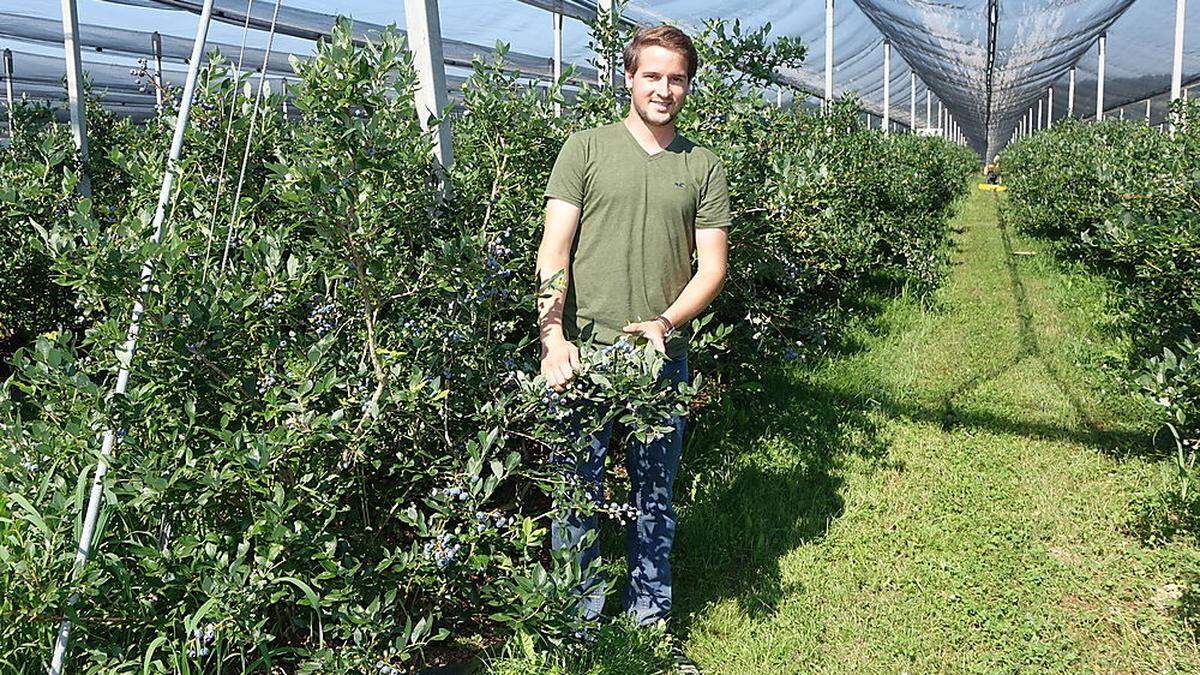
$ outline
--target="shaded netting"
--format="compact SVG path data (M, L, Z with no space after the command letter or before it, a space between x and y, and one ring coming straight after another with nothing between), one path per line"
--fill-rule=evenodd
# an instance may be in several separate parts
M1171 86L1173 34L1168 30L1174 19L1174 3L1139 1L1130 6L1108 31L1104 108L1107 116L1117 117L1123 107L1125 119L1145 119L1147 100L1151 103L1151 124L1159 124L1165 121L1170 100ZM1098 60L1097 46L1094 42L1083 53L1077 64L1075 116L1095 116ZM1200 8L1194 0L1188 3L1190 13L1186 18L1182 81L1184 87L1200 84ZM1055 120L1067 115L1068 77L1060 77L1054 82Z
M148 31L81 23L79 35L81 50L150 59L153 54L152 41L153 29ZM61 46L63 38L62 21L47 18L24 16L9 12L0 12L0 38ZM186 64L192 53L192 39L160 33L161 55L164 62ZM274 49L267 64L267 73L289 76L294 72L289 60L292 55ZM258 69L262 66L265 50L248 45L243 52L243 64ZM210 41L206 52L212 49L218 50L229 60L236 61L242 46Z
M1097 85L1097 38L1107 30L1108 40L1105 85L1105 109L1109 109L1169 92L1173 53L1174 3L1165 0L963 0L954 5L886 0L855 0L950 108L975 148L990 157L1000 150L1029 110L1054 87L1055 118L1065 116L1068 104L1068 71L1077 64L1074 115L1080 118L1094 114ZM1197 47L1200 39L1200 14L1193 9L1185 28L1184 80L1195 80L1200 69ZM1161 120L1166 100L1160 101L1156 119Z
M1151 123L1162 123L1169 102L1175 4L1169 0L886 0L840 0L835 5L834 96L856 95L866 111L880 117L884 110L883 79L884 41L892 42L890 118L901 125L938 126L937 101L953 115L974 148L990 157L998 152L1030 109L1054 87L1054 119L1067 115L1067 73L1073 65L1077 70L1074 116L1094 116L1097 71L1096 38L1107 30L1108 44L1104 109L1135 119L1146 116L1145 100L1151 100ZM492 58L496 40L511 44L507 65L534 79L546 80L553 73L551 19L547 9L558 8L568 17L563 25L565 63L585 64L593 58L582 21L595 17L594 3L586 0L440 0L439 9L452 91L473 58ZM783 101L796 104L824 93L825 0L664 0L633 0L624 12L628 22L646 25L669 21L696 32L710 16L739 20L746 30L772 23L772 35L798 37L809 49L803 67L778 73L778 81L802 93L794 99L789 91ZM94 22L80 27L83 47L129 58L150 57L150 32L162 31L164 60L183 64L190 49L190 31L175 19L173 35L161 29L166 16L195 17L202 0L80 0L81 6L118 8L144 18L141 25L101 26ZM287 50L301 57L312 52L312 41L328 35L338 13L354 17L354 32L364 41L390 23L404 27L403 4L368 0L339 0L325 5L312 0L288 0L280 12L278 33L292 41L268 64L268 74L289 74ZM0 46L52 45L61 40L61 26L53 0L29 0L29 17L25 5L0 15ZM254 0L249 10L247 69L258 68L274 2ZM1200 81L1200 10L1192 6L1185 30L1184 84ZM214 17L239 35L246 16L247 0L216 0ZM96 85L119 93L128 76L109 81L106 72L91 74ZM215 42L228 59L237 54L229 37ZM595 83L596 70L581 67L578 78ZM918 75L915 107L911 103L910 73Z
M337 19L337 14L329 14L283 5L278 14L276 31L281 34L314 41L329 36ZM260 1L248 4L245 0L214 0L213 19L243 26L249 13L249 25L258 30L269 30L274 12L274 3ZM493 48L449 37L443 29L443 54L447 64L466 67L476 58L491 59L496 54ZM548 77L554 72L552 58L511 51L506 55L506 62L524 74ZM199 14L204 0L105 0L113 3L163 9L176 9ZM355 19L352 23L352 33L359 42L369 40L385 28L384 24ZM585 67L578 67L579 77L596 82L596 71ZM402 16L396 20L401 29L403 25ZM489 42L494 43L500 36L493 35Z

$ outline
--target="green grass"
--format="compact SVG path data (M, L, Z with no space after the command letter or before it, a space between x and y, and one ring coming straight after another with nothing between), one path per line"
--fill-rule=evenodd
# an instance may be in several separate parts
M820 364L783 369L757 391L738 394L696 424L677 485L680 519L674 557L676 627L691 657L710 673L893 672L1141 672L1200 672L1195 616L1200 615L1200 551L1182 542L1150 548L1131 529L1135 501L1162 488L1170 462L1153 452L1149 411L1118 384L1123 338L1114 330L1104 284L1059 265L1043 247L999 226L995 193L975 193L955 221L957 250L952 275L929 303L894 300L864 311L841 352ZM554 669L521 672L615 672L594 656L585 663L560 656ZM643 671L651 672L662 659L646 658ZM642 650L626 630L630 651Z

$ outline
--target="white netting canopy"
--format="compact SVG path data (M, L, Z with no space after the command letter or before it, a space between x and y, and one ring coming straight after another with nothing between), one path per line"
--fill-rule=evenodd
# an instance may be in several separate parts
M977 150L993 156L1035 103L1053 88L1053 119L1065 116L1095 116L1100 36L1107 35L1103 109L1107 113L1148 118L1155 125L1164 119L1171 89L1175 0L837 0L834 9L833 87L835 96L855 93L868 113L882 116L884 105L884 42L892 45L888 117L902 126L928 126L927 106L941 102ZM165 81L181 81L201 0L79 0L79 17L84 69L105 104L132 115L150 114L154 106L153 95L142 90L128 71L138 58L150 58L153 33L160 33ZM498 40L510 44L509 63L531 78L546 79L553 73L550 9L559 9L565 16L563 61L577 65L579 78L595 82L584 21L595 15L595 4L578 0L442 0L439 5L449 85L457 88L473 56L489 56ZM772 36L795 36L809 47L804 67L779 73L779 83L809 95L821 96L824 90L826 19L825 0L780 1L640 0L627 5L624 17L641 25L667 21L695 30L710 16L739 20L746 29L772 24ZM16 95L51 101L65 97L61 82L64 71L60 3L55 0L26 0L0 13L0 45L13 53L12 79ZM403 4L364 0L285 0L278 18L276 45L266 71L270 79L290 76L289 56L305 57L341 14L354 18L355 29L365 37L389 24L405 25ZM267 0L216 0L211 45L232 60L246 41L244 61L248 70L260 65L275 3ZM1200 7L1186 13L1183 65L1184 87L1200 79ZM1074 98L1069 96L1071 68L1075 70ZM915 107L910 73L916 73Z

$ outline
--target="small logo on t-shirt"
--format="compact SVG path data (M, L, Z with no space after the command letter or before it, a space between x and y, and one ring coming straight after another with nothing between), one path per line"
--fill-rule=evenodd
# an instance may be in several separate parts
M686 188L686 186L685 182L681 181L677 181L673 184L678 188Z

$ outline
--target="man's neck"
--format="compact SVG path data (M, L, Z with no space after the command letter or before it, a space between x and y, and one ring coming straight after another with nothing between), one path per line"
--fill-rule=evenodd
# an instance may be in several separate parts
M673 122L664 126L657 126L649 125L631 108L623 123L633 136L648 154L654 154L663 150L673 141L676 135L675 127Z

